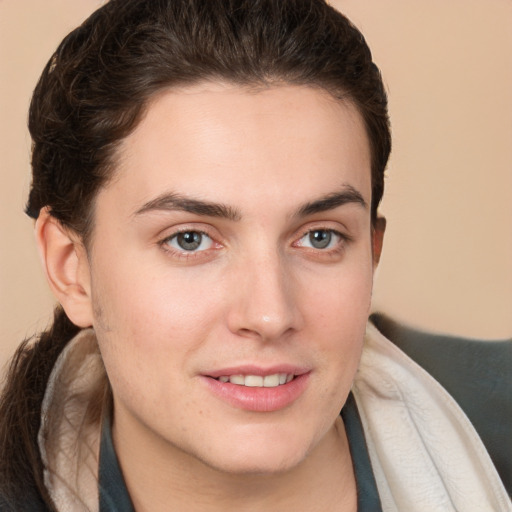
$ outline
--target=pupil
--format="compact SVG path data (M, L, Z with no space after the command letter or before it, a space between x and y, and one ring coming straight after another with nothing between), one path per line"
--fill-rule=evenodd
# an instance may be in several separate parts
M309 237L312 246L316 248L321 249L326 248L330 244L332 236L331 232L324 230L318 230L310 233Z
M201 233L195 232L186 232L180 233L177 237L177 242L179 246L183 249L187 251L191 251L197 249L201 243L202 237Z

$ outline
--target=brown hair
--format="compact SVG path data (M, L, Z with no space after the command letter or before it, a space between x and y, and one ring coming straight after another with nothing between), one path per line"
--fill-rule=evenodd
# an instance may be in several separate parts
M114 172L116 147L137 125L149 100L163 88L196 83L205 80L220 80L242 85L269 85L280 83L320 87L339 99L353 102L363 118L370 143L372 170L372 218L375 222L384 186L384 172L391 146L386 97L380 74L362 35L346 18L322 0L121 0L110 0L65 38L47 64L36 87L30 108L29 127L33 142L32 162L33 180L26 212L35 219L44 206L64 225L78 233L86 244L93 229L94 197ZM78 329L67 318L62 310L58 308L54 326L42 335L37 343L22 345L15 356L0 405L0 491L33 487L48 501L42 479L42 465L37 449L40 407L49 373L62 348Z

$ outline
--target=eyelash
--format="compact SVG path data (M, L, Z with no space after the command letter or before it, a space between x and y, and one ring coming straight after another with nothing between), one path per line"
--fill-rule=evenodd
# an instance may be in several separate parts
M194 258L203 257L212 250L218 249L223 246L206 232L200 229L189 229L185 228L175 232L161 240L158 244L166 252L172 256L181 259L189 260ZM301 236L292 243L292 247L300 247L309 252L323 256L336 256L345 249L346 245L352 241L351 237L332 228L319 227L315 227L302 232ZM186 233L198 234L209 239L213 247L209 247L202 250L192 250L188 251L184 249L175 248L170 245L170 242L176 239L182 234L188 234ZM334 247L318 248L305 246L299 243L302 240L307 236L317 232L324 232L339 238Z
M171 256L188 260L199 257L204 256L204 253L211 251L211 247L199 251L195 250L188 251L184 249L173 248L170 244L171 241L178 238L181 234L185 234L189 233L198 234L211 240L211 244L219 246L220 244L213 239L207 232L199 229L186 229L186 228L175 232L161 240L159 243L163 250L170 254ZM201 245L203 242L201 239Z
M322 227L317 227L306 230L293 244L295 247L303 247L304 249L321 256L336 256L346 248L346 245L352 241L351 237L335 229ZM332 236L333 235L339 239L335 242L335 246L331 248L328 247L324 248L307 247L299 243L306 237L309 236L316 232L322 232L327 233Z

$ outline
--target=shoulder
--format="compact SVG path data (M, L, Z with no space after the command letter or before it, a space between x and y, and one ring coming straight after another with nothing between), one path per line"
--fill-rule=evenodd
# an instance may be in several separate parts
M371 316L371 321L383 335L391 341L435 378L453 397L468 417L484 443L509 493L512 493L512 444L509 439L512 428L512 374L510 367L512 360L512 340L490 341L463 338L429 333L404 326L383 315L376 314Z

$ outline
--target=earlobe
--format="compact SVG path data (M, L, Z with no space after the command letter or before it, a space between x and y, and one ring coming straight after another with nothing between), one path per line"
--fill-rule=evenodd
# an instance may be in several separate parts
M375 221L372 231L372 242L373 260L373 264L375 270L380 260L381 254L382 252L384 235L386 227L386 219L383 217L378 217Z
M92 311L89 264L85 249L78 236L64 226L54 217L50 213L48 208L43 208L35 224L35 233L38 250L49 285L57 299L61 304L70 320L79 327L88 327L92 325L93 316Z

